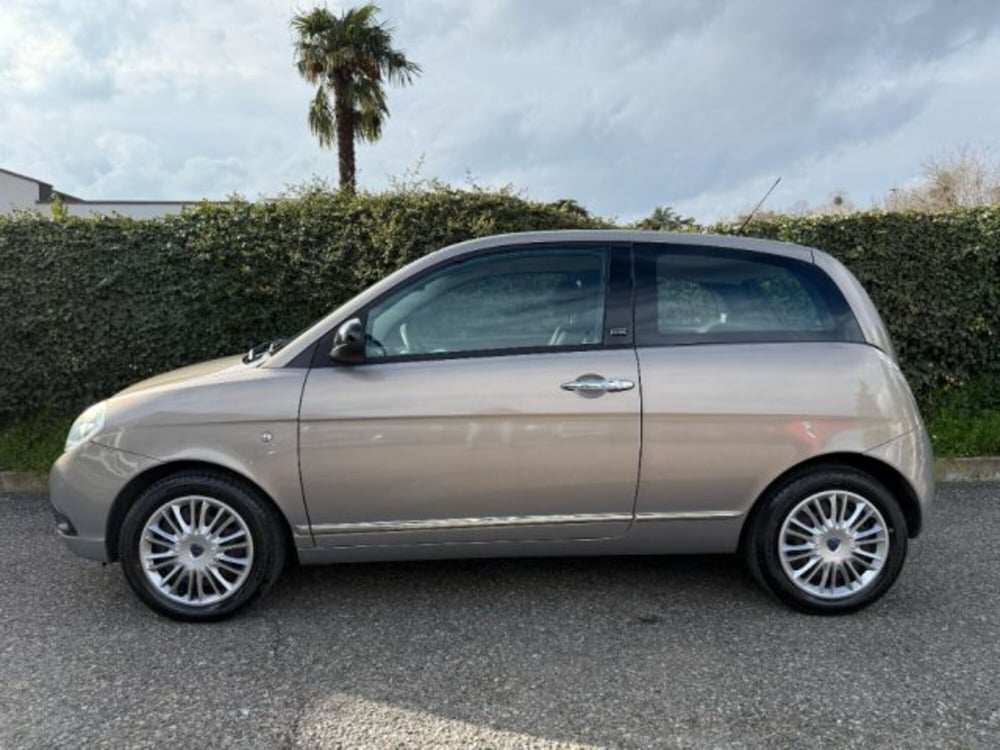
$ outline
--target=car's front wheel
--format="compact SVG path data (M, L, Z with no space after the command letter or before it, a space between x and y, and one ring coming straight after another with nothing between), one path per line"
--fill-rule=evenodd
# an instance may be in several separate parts
M876 601L892 586L902 568L907 548L907 526L899 503L889 490L872 476L845 466L828 466L792 477L764 498L750 521L744 539L744 553L751 571L762 585L791 606L810 613L835 614L855 611Z
M287 546L280 521L268 501L246 483L218 474L185 472L163 478L146 489L127 512L119 538L119 557L126 579L141 600L155 610L172 618L193 621L217 620L229 616L261 596L279 576L285 560Z

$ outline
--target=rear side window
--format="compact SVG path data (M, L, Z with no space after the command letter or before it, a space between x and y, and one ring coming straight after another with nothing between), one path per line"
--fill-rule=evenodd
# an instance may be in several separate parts
M647 244L636 246L636 336L638 345L796 341L863 341L860 330L841 292L823 271L811 263L772 255L719 248L697 248Z

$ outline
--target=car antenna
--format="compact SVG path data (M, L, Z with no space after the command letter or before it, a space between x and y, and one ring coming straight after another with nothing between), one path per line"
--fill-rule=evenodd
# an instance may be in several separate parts
M746 218L738 229L737 234L741 234L743 230L749 223L753 217L780 182L782 178L779 176L771 186Z

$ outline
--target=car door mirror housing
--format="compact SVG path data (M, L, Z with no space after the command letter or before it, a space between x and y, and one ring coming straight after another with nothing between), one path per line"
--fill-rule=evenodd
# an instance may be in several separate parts
M353 364L365 361L365 337L364 326L359 318L352 318L341 325L335 333L330 354L331 358L338 362Z

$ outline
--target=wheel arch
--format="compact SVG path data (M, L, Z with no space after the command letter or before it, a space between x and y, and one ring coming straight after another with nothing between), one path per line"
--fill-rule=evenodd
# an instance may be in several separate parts
M108 518L105 535L105 546L108 562L118 562L118 539L125 517L133 503L145 490L156 482L171 475L184 472L199 471L213 474L248 485L270 504L277 517L281 519L281 525L290 553L294 554L296 547L289 522L274 499L257 483L245 475L226 467L211 462L194 460L176 460L157 464L132 478L122 489L114 499Z
M800 475L808 473L822 467L845 466L868 474L883 484L898 501L907 525L907 537L916 538L921 530L923 520L920 502L914 489L906 478L895 468L882 460L862 454L844 452L826 454L808 459L790 468L771 481L759 495L746 515L740 535L739 546L743 548L747 531L752 525L752 520L766 499L780 486Z

